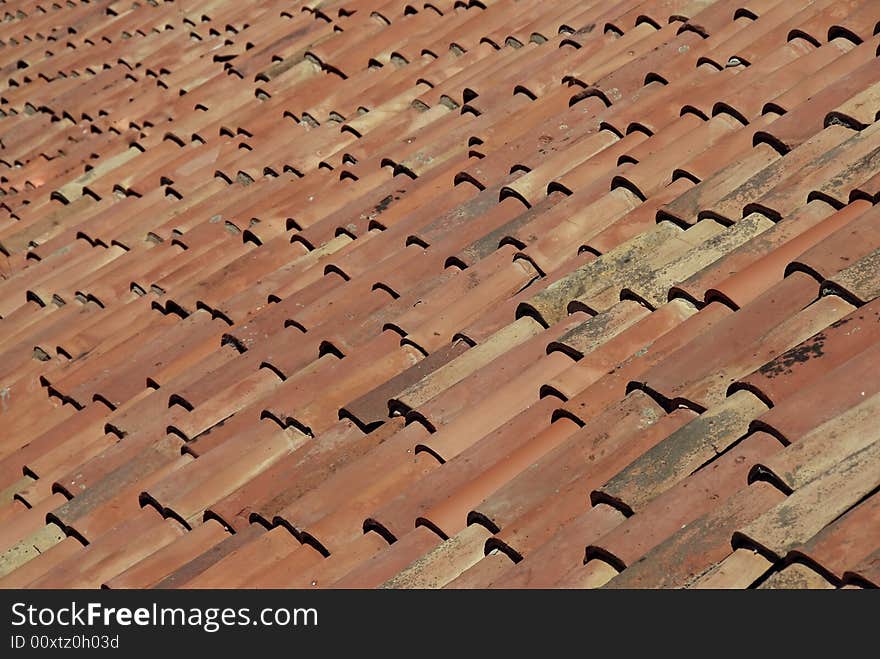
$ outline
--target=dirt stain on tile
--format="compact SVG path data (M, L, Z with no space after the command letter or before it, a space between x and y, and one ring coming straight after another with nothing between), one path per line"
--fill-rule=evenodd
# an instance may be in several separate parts
M827 338L824 333L820 333L809 340L790 350L761 368L760 373L771 379L775 377L792 373L792 367L796 365L824 355L824 345Z

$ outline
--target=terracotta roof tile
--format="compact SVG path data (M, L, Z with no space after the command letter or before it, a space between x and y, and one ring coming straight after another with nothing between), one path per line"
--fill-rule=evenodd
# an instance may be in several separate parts
M709 266L696 273L671 289L670 295L681 296L698 304L720 299L733 308L738 309L765 291L783 276L786 268L793 258L803 252L805 245L814 245L865 210L867 205L852 204L836 212L825 202L813 200L766 230L759 236L732 250Z
M785 442L794 442L817 426L840 415L878 391L878 380L870 371L876 349L873 345L868 350L858 354L828 373L776 403L774 407L753 422L753 427L759 427L776 435Z
M805 545L789 554L789 559L815 567L816 571L824 575L833 583L839 583L844 574L859 563L871 551L875 541L876 517L878 509L878 501L876 497L870 497L814 536Z
M799 487L784 501L735 533L732 539L734 546L752 547L772 560L783 557L798 544L808 540L870 493L876 486L877 474L871 474L865 466L876 447L869 446L839 462L812 481ZM797 523L791 524L784 521L792 513L796 514ZM817 497L823 498L823 506L817 506L811 503ZM804 511L800 515L795 511Z
M781 449L780 444L765 435L755 434L747 438L713 462L653 499L641 510L609 534L591 544L587 549L585 561L603 560L616 567L630 565L664 539L715 506L715 501L727 498L744 486L749 466L764 456L773 454Z
M855 584L862 587L877 587L880 575L878 572L878 552L875 550L872 554L864 558L852 571L845 573L844 577L846 585Z
M663 439L691 418L691 412L680 410L662 418L640 437L623 433L619 448L603 446L601 437L592 439L581 454L586 454L588 460L597 464L595 472L584 475L583 469L576 467L571 478L564 473L572 466L560 454L564 449L557 450L542 460L547 476L552 475L560 479L562 486L542 499L529 493L528 487L537 487L539 493L548 486L547 480L525 473L486 501L477 512L483 515L493 515L499 526L496 545L514 558L530 555L552 539L553 534L575 520L584 508L584 487L593 486L611 471L631 458L634 453ZM578 479L587 476L585 482Z
M877 393L855 405L835 418L815 426L811 431L800 437L786 451L758 466L753 477L769 477L784 489L793 490L810 482L836 459L842 459L868 446L876 437L876 433L866 429L866 425L877 404ZM836 443L831 444L836 438L840 438Z
M880 303L871 303L863 307L854 310L819 333L812 336L764 365L754 373L734 385L734 389L741 387L757 394L766 401L777 403L868 348L877 342L877 333L880 329ZM821 354L821 359L812 359L816 354Z
M244 7L231 3L115 6L111 13L84 3L45 13L24 10L5 25L0 70L0 418L0 585L26 587L704 587L819 588L877 586L876 469L878 238L875 225L878 13L872 2L690 1L426 3L355 1L285 5L269 0Z
M801 564L792 564L773 574L760 584L757 588L764 589L833 589L834 585L817 572Z
M752 520L785 498L784 494L769 484L758 482L742 490L722 502L714 509L678 531L648 553L640 560L621 572L607 583L607 587L617 588L652 587L687 587L692 585L705 573L731 555L730 537L738 524ZM745 587L752 583L753 579L746 582Z

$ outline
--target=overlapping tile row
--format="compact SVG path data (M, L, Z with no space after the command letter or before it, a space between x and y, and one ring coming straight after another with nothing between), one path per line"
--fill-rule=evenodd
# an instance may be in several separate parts
M880 35L880 6L871 0L448 1L49 2L3 2L0 64L0 587L691 587L834 588L880 586L880 210Z

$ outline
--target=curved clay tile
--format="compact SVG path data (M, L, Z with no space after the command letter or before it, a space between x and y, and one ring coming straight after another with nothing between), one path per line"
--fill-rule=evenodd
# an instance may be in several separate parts
M683 0L427 2L353 0L286 4L261 0L249 3L9 6L0 42L0 586L146 588L870 587L878 585L876 535L878 350L877 128L879 16L873 0L728 3Z

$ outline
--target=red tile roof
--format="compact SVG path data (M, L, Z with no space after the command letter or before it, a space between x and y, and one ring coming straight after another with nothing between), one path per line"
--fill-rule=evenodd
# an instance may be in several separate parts
M622 0L617 2L461 1L57 2L5 0L0 57L0 587L714 587L815 588L880 586L880 217L874 205L880 198L880 6L873 0Z

